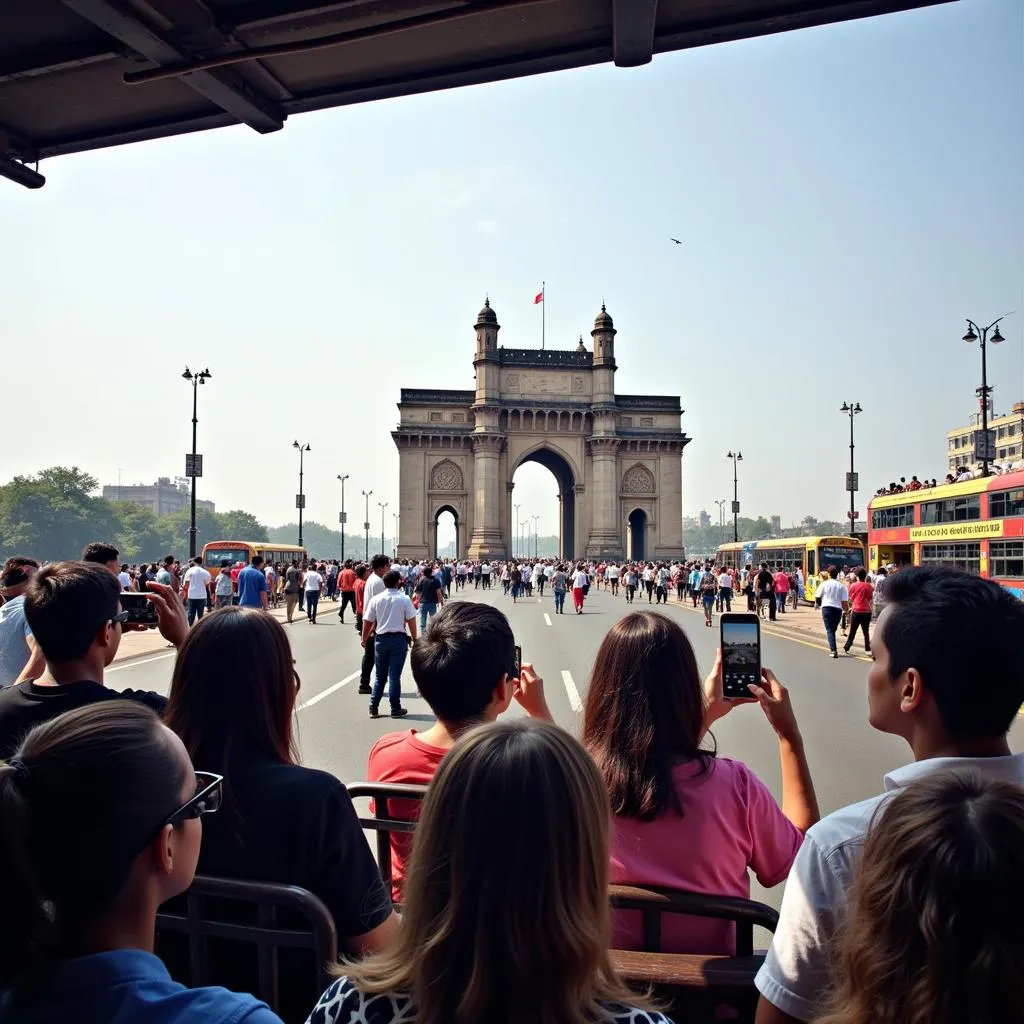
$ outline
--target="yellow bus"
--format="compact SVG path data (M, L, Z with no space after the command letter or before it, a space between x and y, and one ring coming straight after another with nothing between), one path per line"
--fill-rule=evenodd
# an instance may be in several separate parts
M251 558L257 555L262 556L267 563L278 563L287 564L294 560L301 562L309 557L306 547L280 544L272 542L247 542L223 540L210 542L204 545L202 555L204 565L215 578L220 569L221 562L226 560L232 569L240 562L246 565L250 564Z
M718 564L737 569L750 565L756 568L765 561L772 570L780 567L790 571L795 565L802 569L804 581L803 599L812 603L820 574L830 565L854 569L865 566L865 551L863 543L855 537L835 537L802 537L729 543L721 545L716 549L716 560Z

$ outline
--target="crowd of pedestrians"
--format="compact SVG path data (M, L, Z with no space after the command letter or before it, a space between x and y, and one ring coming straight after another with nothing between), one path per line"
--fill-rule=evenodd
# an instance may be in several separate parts
M297 1008L314 1024L670 1023L649 999L626 988L611 965L609 948L639 949L643 932L636 912L608 910L607 885L616 882L749 897L749 871L765 886L786 885L778 929L758 978L760 1024L951 1024L1015 1020L1024 1006L1018 875L1024 868L1024 755L1011 754L1006 736L1024 699L1024 605L992 581L946 569L906 568L886 579L867 678L868 724L907 742L913 763L889 773L879 796L821 818L797 715L784 684L767 668L746 702L724 700L720 658L703 678L684 628L654 608L635 610L636 593L662 604L670 591L726 608L744 578L706 566L619 565L528 568L531 587L562 580L562 594L622 584L630 608L602 639L587 692L579 741L554 724L536 666L519 663L508 617L491 603L445 599L477 576L459 566L393 566L384 555L338 572L339 616L352 607L372 671L371 715L408 655L417 688L436 716L432 727L383 735L367 753L370 781L429 784L426 800L390 810L417 823L415 834L393 834L393 890L386 890L343 783L301 764L292 732L300 684L286 628L264 610L267 591L255 581L238 589L261 602L192 612L195 563L170 582L146 581L161 633L177 650L169 697L105 685L124 630L122 567L115 557L37 566L29 559L9 559L0 579L15 628L0 633L0 656L31 674L0 691L0 1024L84 1021L273 1024L280 1016L245 992L241 975L230 988L187 988L173 980L181 951L155 942L156 912L201 874L301 885L329 907L345 957L318 1003ZM715 754L712 728L755 703L778 739L782 784L780 801L744 762ZM664 925L664 950L725 955L736 951L730 926L685 916ZM526 566L492 565L478 579L526 586ZM750 569L754 599L780 611L776 588ZM505 718L514 702L528 717Z

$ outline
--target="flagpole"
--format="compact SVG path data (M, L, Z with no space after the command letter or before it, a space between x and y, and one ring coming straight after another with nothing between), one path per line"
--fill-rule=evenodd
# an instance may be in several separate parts
M544 281L542 281L542 334L542 351L545 347L546 333L546 285Z

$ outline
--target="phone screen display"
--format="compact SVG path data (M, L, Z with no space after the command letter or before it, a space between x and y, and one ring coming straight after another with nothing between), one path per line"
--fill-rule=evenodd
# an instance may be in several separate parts
M747 685L752 684L761 685L761 666L759 624L756 620L733 619L726 615L721 618L721 637L723 684L723 693L726 700L749 699L753 697Z
M156 625L158 621L155 605L144 594L129 592L121 593L120 602L123 610L129 613L127 623L151 626Z
M514 648L514 655L513 670L512 672L513 678L517 679L521 676L522 655L520 646L516 645Z

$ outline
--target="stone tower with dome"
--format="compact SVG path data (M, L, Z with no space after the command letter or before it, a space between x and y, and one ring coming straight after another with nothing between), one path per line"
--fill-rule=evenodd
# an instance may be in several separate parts
M615 325L603 302L590 333L592 350L581 339L574 349L507 348L498 344L500 324L488 297L475 322L475 390L401 389L400 423L392 435L400 455L400 477L398 558L436 557L437 519L445 511L455 516L458 557L501 560L513 554L513 473L525 462L537 462L549 469L557 481L560 506L560 553L563 558L624 559L670 559L682 556L681 456L690 439L681 429L682 410L678 396L616 395Z

